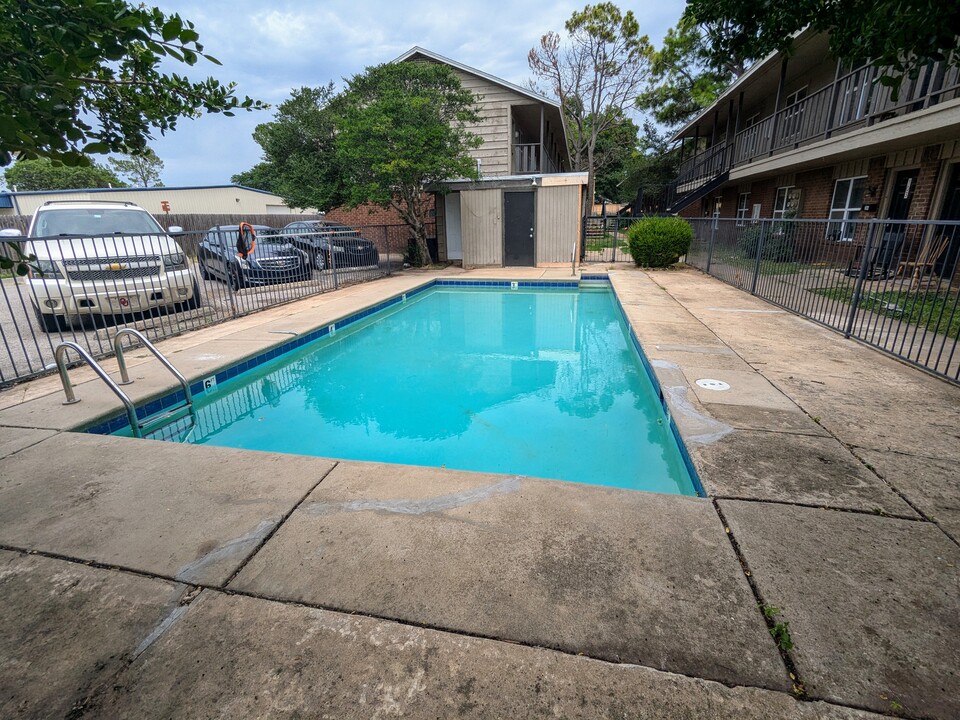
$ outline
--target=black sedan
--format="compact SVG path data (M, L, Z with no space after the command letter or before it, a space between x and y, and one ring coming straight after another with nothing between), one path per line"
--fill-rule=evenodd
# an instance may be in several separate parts
M203 279L214 278L229 283L236 291L245 287L306 280L311 277L310 263L306 254L292 245L287 238L278 236L275 230L265 226L251 226L256 235L253 250L244 257L238 249L239 225L221 225L210 228L198 248L198 264Z
M307 253L314 268L324 270L333 267L339 268L372 266L379 264L379 255L375 245L372 241L362 238L357 230L335 222L323 220L294 221L280 231L297 247Z

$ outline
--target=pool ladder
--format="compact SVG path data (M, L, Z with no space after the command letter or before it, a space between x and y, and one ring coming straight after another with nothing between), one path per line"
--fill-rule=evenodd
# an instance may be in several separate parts
M140 438L155 432L189 415L193 421L194 417L193 399L189 384L185 378L155 346L138 330L131 328L123 328L116 333L113 344L120 375L120 383L115 382L96 360L80 345L72 341L63 341L55 348L55 360L66 398L63 404L68 405L80 402L75 393L67 372L66 357L67 350L74 350L81 358L97 374L124 405L133 435ZM123 353L122 340L123 335L133 336L163 364L176 378L183 389L184 403L180 404L152 417L138 420L134 404L120 386L134 383L129 376Z

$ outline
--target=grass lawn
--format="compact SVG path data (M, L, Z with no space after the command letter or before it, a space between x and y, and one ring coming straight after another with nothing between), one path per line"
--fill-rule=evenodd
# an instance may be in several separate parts
M586 249L589 251L599 251L611 248L615 246L626 252L626 239L617 235L606 233L601 238L593 237L586 242Z
M910 324L924 327L929 330L934 330L953 339L960 338L960 309L955 295L947 294L929 294L921 292L890 291L880 293L864 292L860 300L860 307L889 317L900 318ZM853 287L839 287L837 288L811 289L810 292L832 299L849 303L853 295Z
M783 262L763 259L765 260L761 260L760 271L761 275L775 276L798 274L805 268L800 263L792 262ZM717 258L721 261L748 272L752 275L756 265L756 259L737 255L731 255L724 258Z

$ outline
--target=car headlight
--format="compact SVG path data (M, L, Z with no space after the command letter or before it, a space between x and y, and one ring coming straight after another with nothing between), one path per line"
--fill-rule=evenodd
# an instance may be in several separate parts
M164 265L166 271L175 270L181 270L186 269L186 256L182 253L174 253L176 254L164 255L163 258Z
M249 261L238 255L237 254L236 260L240 268L247 269L251 267Z
M38 259L33 264L34 269L30 273L31 277L35 278L50 279L56 279L63 278L57 265L53 260L45 259Z

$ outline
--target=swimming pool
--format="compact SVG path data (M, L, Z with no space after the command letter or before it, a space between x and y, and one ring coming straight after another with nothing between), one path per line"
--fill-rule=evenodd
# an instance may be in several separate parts
M373 309L325 336L224 379L195 399L195 419L167 429L167 437L193 443L321 456L515 474L685 495L697 495L696 484L659 396L630 337L611 289L510 284L460 285L435 283L424 292L408 295L388 307Z

